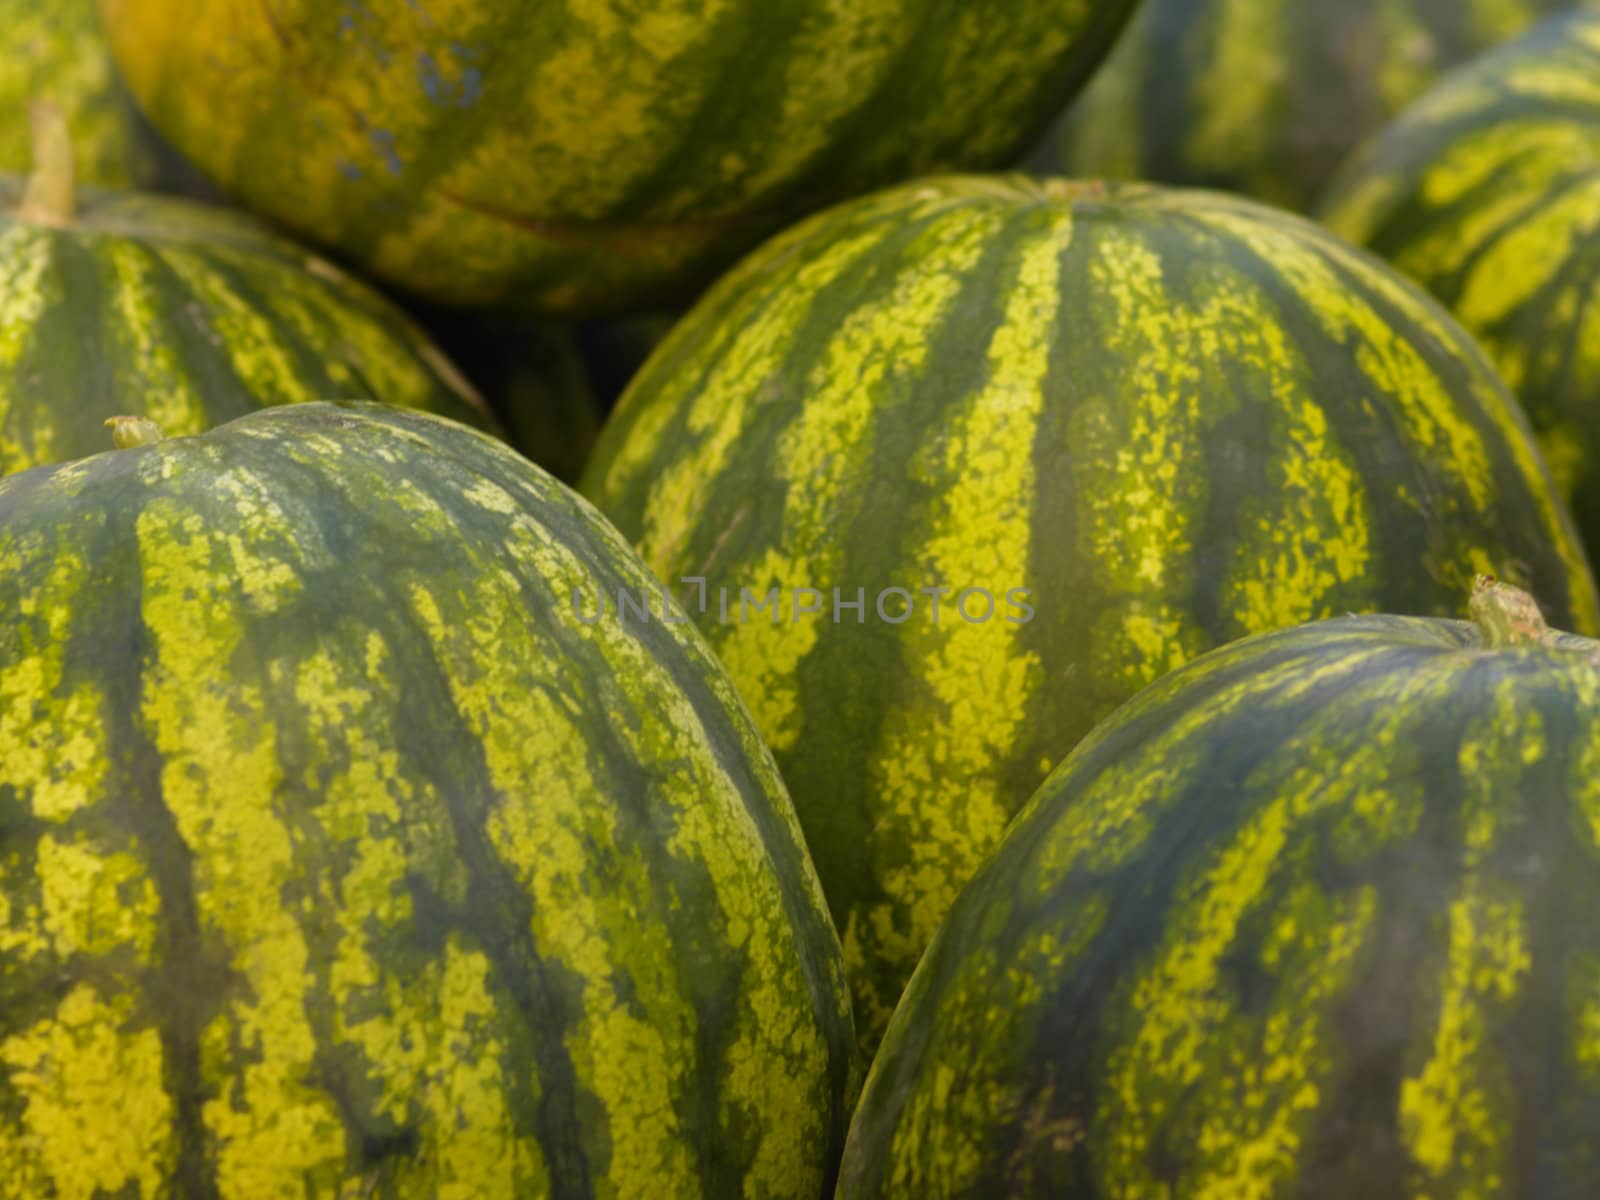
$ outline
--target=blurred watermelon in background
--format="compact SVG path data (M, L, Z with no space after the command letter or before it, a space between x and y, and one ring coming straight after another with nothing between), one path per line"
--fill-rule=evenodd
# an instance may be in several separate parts
M1434 292L1475 333L1526 407L1552 468L1575 512L1592 557L1600 552L1600 82L1600 12L1581 11L1550 19L1520 39L1450 73L1348 162L1331 187L1323 217L1336 231L1382 255Z
M417 0L100 0L106 27L126 81L156 126L231 194L417 294L453 304L504 304L570 314L639 307L694 285L788 220L837 199L934 168L996 166L1015 156L1087 78L1132 8L1132 0L1010 0L1002 9L937 0L722 0L655 0L628 6L584 0L459 0L438 16Z
M1030 161L1030 168L1048 174L1137 179L1234 190L1298 210L1310 210L1342 158L1451 66L1522 31L1542 16L1593 0L1145 0L1123 38L1092 84L1068 110Z

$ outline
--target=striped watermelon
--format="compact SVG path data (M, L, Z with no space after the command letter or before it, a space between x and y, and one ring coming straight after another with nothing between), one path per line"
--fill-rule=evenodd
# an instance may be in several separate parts
M840 1200L878 1196L1143 1197L1576 1197L1600 1194L1600 925L1600 643L1546 631L1526 595L1477 601L1482 624L1398 617L1346 617L1244 641L1206 656L1146 691L1103 726L1051 777L950 913L897 1009L850 1129Z
M312 0L101 0L102 15L130 88L158 128L223 186L251 206L351 256L390 282L446 303L513 303L558 313L633 308L688 287L798 214L870 188L940 167L983 168L1018 154L1094 68L1133 5L1133 0L1009 0L1004 9L939 0L457 0L447 5L400 0L337 4Z
M0 171L22 172L31 164L30 103L41 100L52 102L68 114L79 176L87 183L111 188L153 183L159 171L158 151L116 77L108 46L100 29L95 0L0 0Z
M1600 17L1599 13L1551 19L1520 41L1454 72L1352 161L1330 194L1326 217L1335 228L1388 258L1435 293L1484 344L1530 415L1559 483L1570 498L1591 555L1600 552L1600 88Z
M858 1028L870 1046L947 905L1045 774L1097 721L1143 685L1205 649L1243 635L1355 609L1453 613L1473 572L1499 565L1532 582L1562 622L1596 630L1600 609L1579 548L1514 405L1469 339L1417 289L1309 223L1217 194L958 176L894 189L811 219L749 258L674 329L624 397L586 470L584 487L667 581L704 576L710 596L700 620L778 757L816 858L852 974ZM741 588L759 602L778 588L778 610L740 605Z
M138 193L81 191L75 199L68 179L45 163L30 184L17 176L0 176L0 474L89 454L105 448L104 420L118 414L148 415L171 435L195 433L266 405L321 399L372 399L439 413L488 427L494 424L470 386L407 316L373 290L239 213ZM46 137L41 159L63 154L63 143Z
M837 940L782 784L746 713L691 624L579 623L569 589L649 586L646 570L593 509L493 439L434 417L376 405L266 409L211 432L25 472L0 485L0 1197L363 1197L704 1196L819 1197L831 1183L851 1098L854 1042Z
M1139 178L1174 184L1226 188L1299 210L1312 208L1342 157L1422 91L1445 69L1523 30L1542 15L1570 8L1580 0L1145 0L1124 37L1094 82L1058 123L1032 160L1036 170L1094 177Z

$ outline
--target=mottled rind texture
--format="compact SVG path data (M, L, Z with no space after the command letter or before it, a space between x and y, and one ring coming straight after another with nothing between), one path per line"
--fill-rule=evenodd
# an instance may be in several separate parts
M1576 14L1546 22L1521 40L1452 73L1350 162L1330 192L1325 217L1336 230L1380 253L1434 292L1479 339L1523 403L1558 482L1568 497L1592 558L1600 549L1600 14Z
M108 45L100 29L95 0L0 0L0 171L19 172L28 169L33 157L28 107L36 100L50 100L68 116L78 177L87 183L114 188L152 182L158 173L157 153L118 81Z
M210 433L25 472L0 483L0 1198L213 1197L217 1200L707 1196L818 1198L831 1186L853 1087L853 1038L839 945L777 773L746 712L690 622L581 622L571 592L649 587L647 570L592 508L490 437L433 417L383 407L313 405L265 410Z
M0 475L96 453L109 445L103 421L118 414L149 417L170 437L200 432L265 406L316 400L371 400L429 411L489 428L494 424L474 390L403 312L376 291L241 214L170 198L134 193L81 191L76 215L64 224L30 221L16 215L26 184L19 176L0 176Z
M1600 644L1575 638L1491 651L1465 622L1354 616L1242 642L1207 656L1146 691L1101 728L1051 777L949 915L897 1009L851 1128L839 1197L964 1196L1349 1200L1366 1196L1470 1197L1487 1200L1600 1194L1600 928L1592 918L1600 901Z
M1541 16L1572 7L1576 0L1145 0L1105 65L1053 129L1030 162L1038 171L1086 177L1144 179L1170 184L1224 188L1302 211L1312 208L1341 160L1448 68L1522 31Z
M324 244L337 246L387 280L434 299L455 303L509 303L568 313L637 307L695 285L739 252L807 211L883 184L938 169L978 169L1006 162L1030 142L1097 64L1133 6L1131 0L1007 0L1003 7L924 0L403 0L101 0L101 10L127 83L157 127L227 190Z
M1519 414L1477 349L1436 304L1380 264L1306 222L1216 194L966 176L898 188L819 216L770 243L717 286L657 349L603 433L583 485L666 580L703 575L713 595L700 620L778 757L819 867L852 972L858 1030L872 1044L940 917L1026 798L1093 724L1147 683L1202 651L1243 635L1355 610L1457 615L1479 569L1531 584L1560 624L1595 631L1600 615L1584 558ZM955 607L966 588L988 589L996 608L986 623L964 620ZM759 598L778 587L784 611L740 610L740 588ZM822 589L822 615L796 614L791 589ZM849 602L864 588L865 612L832 611L833 587ZM910 590L915 610L891 595L880 617L874 600L892 587ZM1006 601L1012 588L1030 589L1033 619ZM924 588L946 587L937 622ZM724 622L716 589L733 597Z

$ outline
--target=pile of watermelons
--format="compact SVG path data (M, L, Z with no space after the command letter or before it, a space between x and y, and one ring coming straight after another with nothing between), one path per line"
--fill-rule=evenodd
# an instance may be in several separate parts
M1600 3L1529 0L0 0L0 418L0 1200L499 1200L512 1197L1574 1198L1600 1196L1600 640L1600 147Z

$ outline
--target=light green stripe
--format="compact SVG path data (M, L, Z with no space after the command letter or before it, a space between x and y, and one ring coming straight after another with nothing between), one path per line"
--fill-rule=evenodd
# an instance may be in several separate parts
M959 891L998 842L1018 802L995 768L1014 757L1043 668L1038 655L1022 645L1022 627L1005 623L1007 592L1030 577L1031 526L1036 515L1035 440L1061 309L1061 261L1072 235L1073 211L1064 205L1017 247L1002 320L987 348L987 380L932 432L932 460L917 473L934 499L907 539L917 553L894 583L911 591L924 582L951 587L939 623L917 614L902 627L903 660L910 679L905 703L893 706L869 767L873 800L874 872L887 899L883 905L850 911L842 931L847 968L853 972L859 1036L871 1047L888 1020L901 988ZM957 593L969 587L985 589L995 607L984 624L969 624L955 609Z

